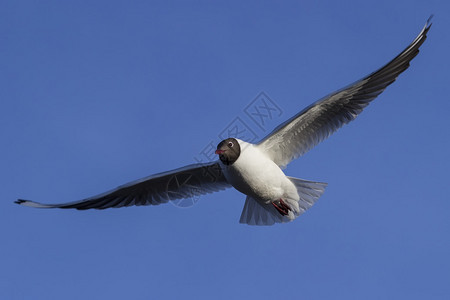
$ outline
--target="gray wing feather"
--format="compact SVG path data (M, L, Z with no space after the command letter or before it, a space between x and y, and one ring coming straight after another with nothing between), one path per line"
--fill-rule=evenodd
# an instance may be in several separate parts
M290 119L280 125L271 133L258 143L259 147L264 151L281 167L285 167L288 163L304 154L345 124L355 119L357 115L389 85L395 81L399 74L407 69L411 60L418 54L419 48L424 42L431 26L430 17L420 33L410 45L396 57L383 67L362 79L315 102Z
M170 171L153 175L134 181L102 194L79 201L62 204L44 204L28 200L18 199L16 203L27 206L42 208L73 208L81 210L94 208L99 209L137 205L157 205L173 200L187 198L191 197L223 190L231 186L224 177L218 162L198 164L190 165Z

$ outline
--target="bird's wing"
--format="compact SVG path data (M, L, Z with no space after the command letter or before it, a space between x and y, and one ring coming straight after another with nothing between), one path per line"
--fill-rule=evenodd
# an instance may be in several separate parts
M360 80L321 99L306 108L290 119L280 125L271 133L257 144L275 163L284 168L288 163L304 154L345 124L355 119L357 115L389 85L395 81L399 74L407 69L411 60L418 54L419 48L424 42L431 26L430 17L420 33L408 47L383 67Z
M73 208L81 210L94 208L99 209L137 205L156 205L173 200L187 198L218 191L231 187L227 182L217 161L212 163L194 164L173 170L157 174L128 183L115 189L96 196L79 201L62 204L43 204L27 200L18 199L16 203L27 206L42 208Z

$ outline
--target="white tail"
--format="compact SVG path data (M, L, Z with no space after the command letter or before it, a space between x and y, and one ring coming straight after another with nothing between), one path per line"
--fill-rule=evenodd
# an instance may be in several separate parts
M323 193L327 185L326 183L314 182L296 178L288 177L294 184L296 186L299 197L298 201L290 199L285 199L286 203L293 208L292 209L287 216L282 216L274 206L270 204L261 204L249 196L247 196L240 219L240 223L252 225L272 225L275 223L283 223L292 221L303 213L312 206Z

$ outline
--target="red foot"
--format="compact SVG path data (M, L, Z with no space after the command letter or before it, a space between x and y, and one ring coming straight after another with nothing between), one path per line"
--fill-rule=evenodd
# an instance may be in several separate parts
M278 205L274 202L276 201L272 202L272 204L282 216L288 215L288 213L291 209L281 198L279 201L279 205Z

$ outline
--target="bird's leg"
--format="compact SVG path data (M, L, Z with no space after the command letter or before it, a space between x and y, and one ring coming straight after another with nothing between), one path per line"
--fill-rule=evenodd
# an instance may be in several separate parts
M280 198L278 206L275 201L273 202L272 203L272 204L282 216L288 215L289 210L291 210L291 208L281 199Z
M291 210L290 206L287 205L283 200L284 199L280 199L280 203L283 208L288 211Z

